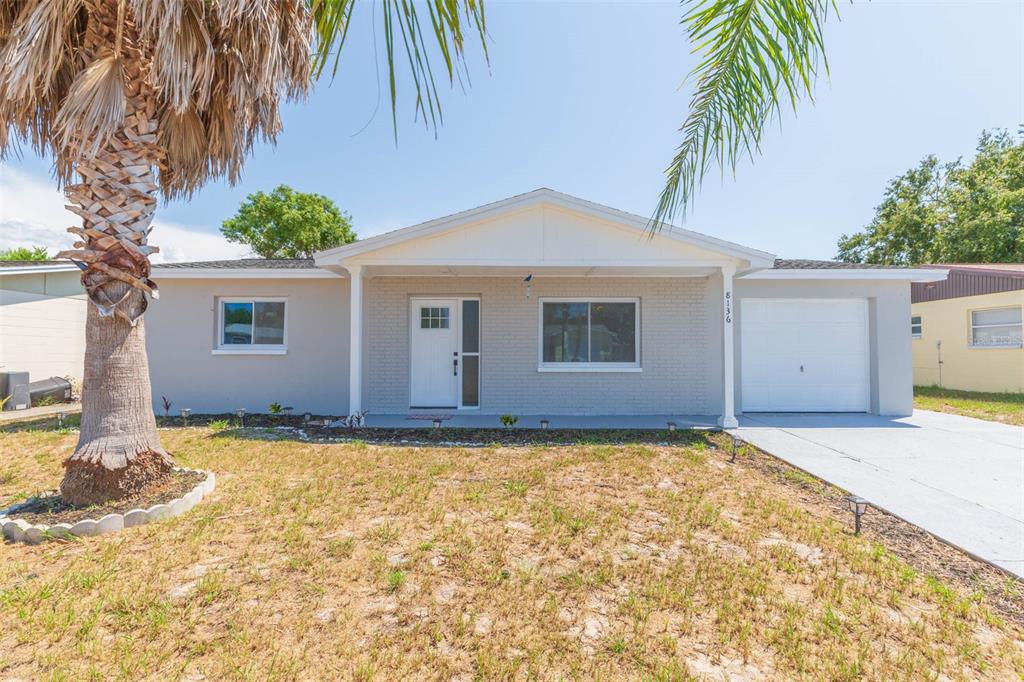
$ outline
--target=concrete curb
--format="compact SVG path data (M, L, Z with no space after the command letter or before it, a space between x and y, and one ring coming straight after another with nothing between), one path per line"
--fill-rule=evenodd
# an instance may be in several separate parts
M190 471L206 474L206 478L185 495L164 504L158 504L146 509L133 509L123 513L108 514L97 520L91 519L84 519L73 524L60 523L51 527L44 524L34 525L13 516L23 507L24 503L19 503L0 511L0 525L4 538L11 542L24 542L30 544L38 544L42 541L61 538L66 539L70 536L83 537L119 532L125 529L166 518L181 515L192 509L206 495L215 489L215 473L198 470L175 467L174 471Z

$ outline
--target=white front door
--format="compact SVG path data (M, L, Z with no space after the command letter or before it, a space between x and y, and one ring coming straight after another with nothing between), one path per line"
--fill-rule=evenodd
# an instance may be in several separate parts
M411 406L423 408L458 408L459 354L458 319L459 299L424 299L416 298L411 301L410 321L411 335Z
M865 412L869 410L869 354L867 301L863 299L815 300L747 299L742 300L740 324L741 334L742 409L746 412Z

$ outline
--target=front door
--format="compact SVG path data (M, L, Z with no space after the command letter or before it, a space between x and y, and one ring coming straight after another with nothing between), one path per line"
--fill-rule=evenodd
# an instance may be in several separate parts
M459 299L416 299L412 300L410 321L411 337L411 406L415 408L456 408L459 404L459 317Z

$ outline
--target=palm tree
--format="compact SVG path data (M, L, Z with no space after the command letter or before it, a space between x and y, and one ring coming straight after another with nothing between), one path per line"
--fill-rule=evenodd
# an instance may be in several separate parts
M159 198L186 197L214 177L237 181L244 161L257 141L273 141L281 128L279 102L303 98L314 78L332 64L335 70L356 0L0 0L0 156L24 143L53 158L55 175L81 224L67 229L78 237L73 249L58 254L77 262L89 300L81 430L77 446L66 462L61 495L73 504L91 504L130 496L169 474L173 460L161 445L152 408L143 314L159 290L150 278L150 255L159 250L147 242ZM394 46L400 39L415 89L417 111L430 126L440 122L440 107L428 52L440 51L450 82L464 63L465 33L486 34L481 0L430 0L427 39L412 0L381 0L393 118L396 94Z
M699 61L688 78L696 83L688 114L681 127L682 140L666 172L666 181L650 224L656 230L692 205L694 195L712 165L735 172L737 161L758 151L764 128L779 114L785 102L795 109L802 96L813 100L813 87L819 71L829 72L823 44L823 26L830 10L837 12L835 0L683 0L689 8L681 19Z

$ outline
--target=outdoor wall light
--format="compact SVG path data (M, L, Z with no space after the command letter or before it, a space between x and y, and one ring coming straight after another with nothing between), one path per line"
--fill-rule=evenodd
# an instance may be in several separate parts
M543 419L541 420L540 421L540 428L543 430L548 430L550 423L548 419Z
M182 419L184 426L188 427L188 419L191 414L192 410L188 408L182 408L180 411L180 415Z
M436 419L433 419L433 427L436 429L440 429L440 428L442 424L442 419L438 418L434 418Z
M240 426L244 426L244 417L246 413L246 408L239 408L235 413L239 420Z
M859 535L861 530L861 518L866 511L869 505L868 501L863 498L853 495L846 497L847 509L855 515L855 535Z
M676 422L672 421L668 421L670 422L667 422L667 430L670 432L674 432L677 430L677 426Z

